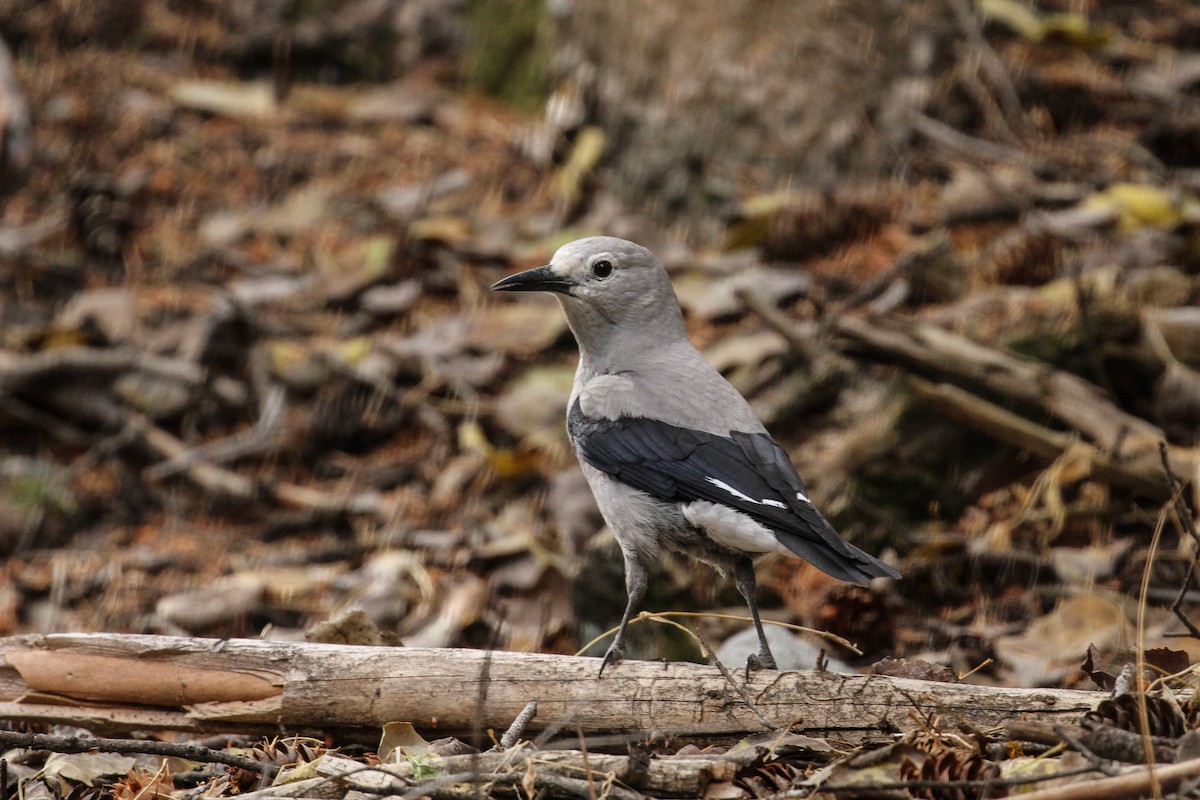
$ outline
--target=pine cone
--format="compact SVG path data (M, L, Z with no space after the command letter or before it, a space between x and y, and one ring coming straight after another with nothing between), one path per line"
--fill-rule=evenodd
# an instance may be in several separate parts
M997 282L1005 284L1040 285L1057 277L1061 267L1064 247L1060 239L1054 234L1043 231L1027 231L1018 229L996 239L980 256L980 265L984 271L991 274Z
M261 742L253 747L247 755L256 761L278 767L283 767L312 762L325 753L330 751L319 740L296 736L285 739L278 738ZM248 792L262 785L263 777L260 773L237 767L230 767L230 783L241 792Z
M1123 694L1114 698L1102 701L1096 709L1085 713L1082 719L1105 724L1138 734L1142 734L1137 695ZM1149 735L1170 738L1177 738L1187 731L1187 725L1182 714L1174 704L1162 697L1147 697L1146 701L1149 726Z
M877 653L891 650L895 629L890 611L881 595L870 588L847 584L842 584L830 589L823 604L816 611L813 622L815 627L837 634L856 644L866 653Z
M133 227L133 210L130 204L119 196L108 175L95 172L82 172L73 177L70 187L72 229L88 254L92 256L119 262Z
M868 237L890 220L895 212L896 200L892 192L874 187L851 187L836 190L830 194L799 193L772 219L763 244L764 256L769 259L805 258L831 252L851 242Z
M313 414L309 432L310 441L323 450L333 448L356 452L376 446L396 430L402 420L403 413L389 398L382 396L376 388L363 382L346 380L328 384L320 389L313 403Z
M902 780L944 781L980 781L999 777L1000 771L996 764L985 761L980 755L959 750L945 750L940 753L930 755L920 765L906 758L901 764L899 773ZM983 787L935 786L910 789L912 796L924 800L974 800L983 796ZM988 788L988 798L999 798L1007 795L1007 786L993 785Z

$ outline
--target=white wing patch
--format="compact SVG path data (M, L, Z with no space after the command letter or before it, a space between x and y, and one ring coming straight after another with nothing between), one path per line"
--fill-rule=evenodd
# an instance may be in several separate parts
M771 531L745 514L727 506L706 501L696 501L680 506L681 511L690 523L700 529L718 544L728 548L749 553L777 552L785 554L791 552L779 542Z
M797 492L796 495L798 497L796 498L809 505L813 505L812 504L811 500L802 492Z
M758 503L757 501L725 482L713 477L707 477L706 481L744 501Z
M706 477L706 481L729 493L738 499L748 502L760 505L768 505L780 508L788 507L781 501L770 499L755 499L745 494L739 490L725 482L713 477ZM801 494L801 499L808 501Z

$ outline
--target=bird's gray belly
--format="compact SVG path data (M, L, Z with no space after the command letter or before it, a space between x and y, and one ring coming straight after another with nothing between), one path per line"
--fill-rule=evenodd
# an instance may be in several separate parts
M582 468L595 497L602 515L623 549L635 551L645 559L653 560L663 548L681 553L709 564L723 571L732 567L742 552L720 545L688 520L678 502L664 501L622 483L582 462Z

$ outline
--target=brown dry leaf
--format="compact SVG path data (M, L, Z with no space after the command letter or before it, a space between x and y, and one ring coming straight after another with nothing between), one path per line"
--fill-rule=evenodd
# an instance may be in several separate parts
M997 657L1011 669L1011 685L1034 686L1053 684L1069 673L1078 669L1079 658L1093 644L1101 652L1109 653L1131 642L1132 627L1121 605L1108 596L1094 593L1074 596L1061 601L1051 612L1036 620L1022 634L998 637L996 644Z
M957 683L958 679L952 670L944 665L936 664L920 659L896 658L885 658L873 664L871 670L873 674L940 682Z
M401 315L413 307L420 298L424 288L419 280L409 279L393 284L375 286L364 291L359 299L359 304L362 309L373 314L384 315Z
M446 647L452 644L457 633L479 619L480 613L486 608L489 591L487 582L473 573L459 572L447 577L443 583L450 583L439 602L436 617L418 630L403 637L408 647Z
M709 783L705 788L703 796L704 800L738 800L742 798L750 797L749 792L741 788L732 782L726 781Z
M379 758L382 763L402 763L410 756L419 756L429 751L429 744L415 729L410 722L388 722L383 727L381 738L377 750Z
M440 198L463 190L470 186L472 179L471 173L461 169L451 169L427 181L404 184L386 189L376 194L376 202L392 217L406 222L411 220L431 202Z
M431 118L438 107L455 102L453 96L445 93L439 89L397 82L369 90L356 96L348 109L348 115L353 119L368 122L413 123Z
M490 352L499 352L528 357L540 354L552 345L566 330L566 320L554 301L546 299L542 301L512 302L488 305L478 310L471 320L468 338L470 345L478 349Z
M1154 416L1169 434L1189 445L1200 433L1200 371L1177 361L1171 361L1154 389Z
M397 244L393 236L381 234L357 241L335 253L315 253L314 257L320 269L323 286L323 294L326 299L337 302L347 300L387 277L391 269Z
M112 794L115 800L171 800L175 793L175 789L173 776L164 763L164 767L154 772L135 768L128 771L123 779L117 782L112 788Z
M1115 685L1116 678L1106 667L1104 657L1093 645L1089 644L1084 661L1080 668L1099 688L1105 691L1111 691Z
M1200 306L1150 309L1144 314L1147 334L1156 334L1161 338L1170 356L1193 367L1200 368Z
M346 563L331 563L299 566L271 566L255 568L252 573L264 584L265 600L275 606L305 606L319 599L347 570Z
M414 221L409 225L408 232L409 239L423 241L435 241L453 246L462 245L471 237L472 225L470 220L464 216L447 214L423 217Z
M244 572L217 580L205 588L174 594L161 598L156 605L155 614L166 622L192 632L198 632L217 624L230 621L263 608L267 583L259 573Z
M358 608L351 608L331 619L317 623L305 631L305 641L312 642L374 646L384 645L385 641L379 628L364 611Z
M1187 652L1166 647L1159 647L1146 650L1143 655L1145 662L1149 665L1158 669L1165 675L1172 675L1180 673L1187 669L1191 664L1191 659Z
M122 375L113 383L113 394L135 409L153 419L164 419L180 414L196 401L191 388L182 382L158 375L134 371Z
M291 86L286 96L285 105L288 110L296 112L301 116L336 121L348 115L349 110L355 107L359 98L359 92L345 87L325 84L296 84Z
M134 332L137 322L137 304L133 293L126 288L113 288L105 287L81 292L73 296L55 319L53 324L55 328L66 331L76 331L92 325L110 342L121 342L127 340Z
M200 223L199 231L201 238L210 246L216 247L232 245L251 233L258 233L284 237L295 237L310 231L332 215L333 188L329 185L310 183L295 189L279 203L267 209L257 207L225 209L215 212Z
M775 356L785 354L788 349L787 341L778 333L769 329L740 335L735 335L722 338L704 350L705 358L719 371L726 374L738 367L756 366Z
M509 433L536 446L547 448L563 445L565 432L563 420L574 377L575 368L570 365L535 365L522 372L507 383L496 404L496 420Z
M1110 578L1115 574L1118 564L1134 544L1130 539L1124 538L1109 543L1080 548L1057 546L1051 548L1049 555L1058 577L1065 583L1075 585L1094 585Z
M503 648L520 652L542 652L548 647L561 647L575 619L565 578L559 570L544 569L541 574L541 580L528 591L506 596L502 599L503 619L502 631L506 634Z
M43 776L48 779L56 779L66 795L69 790L69 785L66 781L90 786L102 778L123 775L135 767L137 762L134 757L115 753L100 752L96 753L52 753L48 756L42 769Z
M351 609L361 609L376 624L386 628L396 625L409 614L411 609L430 603L435 593L434 582L421 558L416 553L406 550L390 550L375 554L358 569L338 582L345 595L334 611L335 618Z
M804 783L816 787L817 796L821 796L820 787L825 785L862 787L864 794L873 786L898 780L900 764L905 759L920 761L927 757L926 753L906 742L898 742L875 750L857 753L823 768ZM840 792L834 796L843 797L846 793Z
M704 280L694 279L684 284L686 288L680 294L680 301L688 312L703 319L712 319L742 313L746 308L737 295L742 291L750 291L771 305L779 305L792 298L805 295L811 291L813 284L811 275L805 271L769 268L761 265L755 265L749 268L715 280Z

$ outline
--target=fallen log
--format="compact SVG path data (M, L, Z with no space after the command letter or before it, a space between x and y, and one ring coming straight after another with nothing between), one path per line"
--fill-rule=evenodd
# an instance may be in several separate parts
M746 685L732 686L717 668L689 663L624 662L598 679L598 658L456 649L396 648L115 634L51 634L0 638L0 719L71 723L99 732L152 728L193 732L222 731L290 733L376 729L390 721L407 721L428 734L461 735L483 728L504 729L532 699L539 705L529 732L568 726L585 734L657 732L681 736L739 735L773 726L854 743L920 727L935 717L982 730L1016 719L1072 723L1106 695L1076 690L995 688L865 675L848 675L811 671L753 673Z

